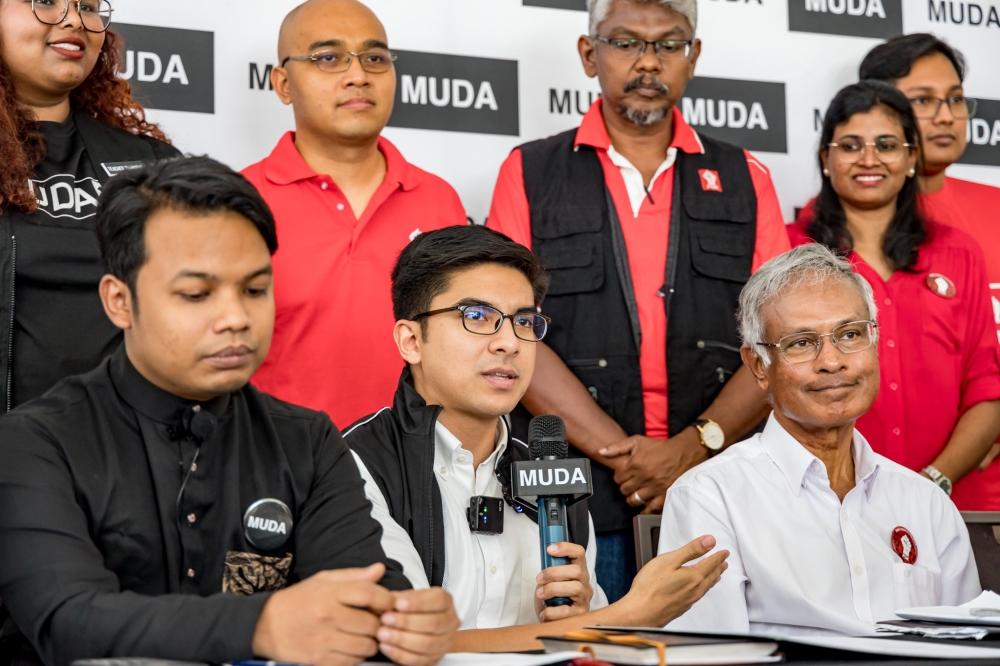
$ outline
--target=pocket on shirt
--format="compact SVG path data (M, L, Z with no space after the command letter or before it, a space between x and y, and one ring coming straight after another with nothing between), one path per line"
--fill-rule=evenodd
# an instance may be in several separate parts
M937 605L940 595L940 579L939 574L920 566L896 562L893 566L895 605L895 609Z

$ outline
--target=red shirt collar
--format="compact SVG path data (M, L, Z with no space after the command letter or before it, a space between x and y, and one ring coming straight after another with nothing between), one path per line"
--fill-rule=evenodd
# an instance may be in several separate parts
M289 131L284 134L269 156L264 161L265 176L269 181L278 185L286 185L299 181L320 177L304 160L294 144L295 132ZM378 148L385 158L387 166L384 182L393 185L397 185L405 191L413 190L421 180L420 171L409 164L395 146L387 139L381 136L378 140Z
M602 116L601 102L600 98L594 102L585 115L576 134L574 146L587 145L599 149L606 150L612 145ZM670 146L688 154L704 154L704 148L695 130L684 120L683 115L675 105L671 110L674 128L673 139Z

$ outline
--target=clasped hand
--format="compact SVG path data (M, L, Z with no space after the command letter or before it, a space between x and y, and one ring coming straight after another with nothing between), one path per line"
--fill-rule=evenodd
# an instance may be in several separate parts
M407 666L433 666L450 650L459 623L450 594L441 588L392 592L377 584L385 572L384 564L376 564L366 568L324 571L272 595L265 604L258 620L253 640L254 655L276 661L305 663L317 666L355 666L380 651L394 662Z
M700 442L700 436L696 429L689 427L668 440L656 439L638 435L629 437L600 449L599 454L611 459L615 472L614 479L629 504L636 507L643 506L642 514L661 513L667 489L685 472L708 458L707 450ZM636 501L636 493L642 501Z

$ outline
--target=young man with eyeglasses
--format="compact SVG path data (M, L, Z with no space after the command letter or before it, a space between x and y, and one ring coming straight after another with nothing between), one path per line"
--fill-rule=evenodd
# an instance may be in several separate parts
M599 542L597 570L611 601L626 591L633 572L632 515L659 511L666 488L683 472L744 435L767 414L764 395L741 364L734 312L740 287L758 265L789 248L775 191L766 168L746 151L699 135L686 123L677 105L693 75L702 45L695 37L697 10L695 0L588 0L590 34L579 39L579 51L587 76L598 78L603 95L588 111L578 129L516 148L501 168L487 225L532 248L554 276L545 307L554 320L552 331L538 351L538 372L522 403L533 414L552 412L564 417L571 444L594 461L595 494L591 505Z
M268 157L243 171L273 209L282 246L274 257L276 312L275 338L268 358L252 380L256 386L284 400L324 411L341 427L376 409L393 389L401 364L391 337L392 323L389 276L394 258L418 234L446 226L467 224L466 214L455 190L442 180L408 163L394 146L380 134L391 115L396 87L396 75L384 28L373 13L357 0L309 0L290 12L281 26L278 46L279 64L271 73L272 86L283 103L293 105L296 131L286 133Z
M454 648L458 651L507 651L539 648L537 622L547 622L544 632L556 634L590 625L658 626L678 615L712 586L724 567L725 553L715 553L690 568L681 565L708 552L715 545L711 537L700 537L679 550L652 560L623 599L609 607L594 573L595 537L585 501L568 508L570 541L549 546L549 555L568 558L571 563L541 570L539 528L534 518L515 509L510 491L511 463L528 458L527 446L512 437L505 417L516 405L532 380L536 350L551 321L535 307L544 297L548 281L539 260L523 246L492 230L474 226L442 229L419 236L401 254L392 273L396 345L406 364L392 405L364 419L344 432L366 484L366 493L383 528L382 544L389 558L398 561L416 589L440 584L453 595L461 624ZM503 527L499 534L472 529L467 513L473 498L503 506ZM543 602L554 597L570 598L573 605L545 607Z

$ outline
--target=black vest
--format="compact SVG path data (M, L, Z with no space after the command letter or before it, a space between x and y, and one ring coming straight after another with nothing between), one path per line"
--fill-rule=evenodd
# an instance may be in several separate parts
M345 441L361 459L382 493L392 517L408 534L422 561L428 581L433 587L442 585L445 568L445 542L441 494L433 470L435 447L435 426L442 407L426 404L413 385L410 370L406 367L401 376L392 408L385 408L374 415L362 419L344 431ZM502 487L509 513L513 512L514 503L510 495L510 463L529 459L527 446L511 437L509 431L506 449L496 463L495 474ZM566 508L570 540L586 549L590 539L588 504L585 500ZM533 521L537 522L537 512L523 510Z
M602 408L630 434L644 434L645 427L639 357L641 334L624 238L599 158L591 146L574 147L576 129L521 146L525 190L530 209L533 251L543 261L553 280L542 308L554 320L545 340L584 384ZM739 294L751 271L756 235L756 196L745 155L741 148L700 136L706 153L694 156L677 151L666 272L660 293L667 311L668 427L670 437L687 427L712 403L730 376L741 366L740 341L735 317ZM590 505L597 533L630 528L635 511L624 500L609 468L594 465L595 493ZM705 189L700 171L707 169L717 173L722 192ZM526 412L520 408L515 419L515 437L524 432Z

